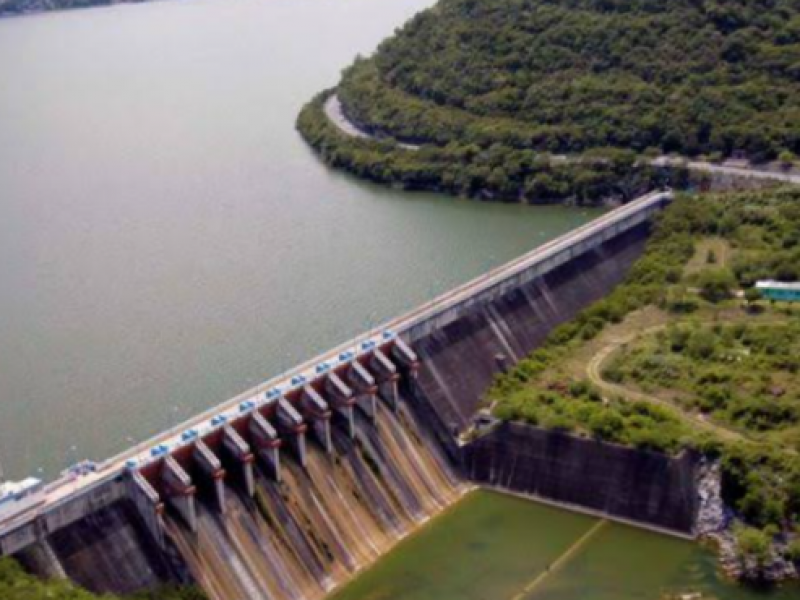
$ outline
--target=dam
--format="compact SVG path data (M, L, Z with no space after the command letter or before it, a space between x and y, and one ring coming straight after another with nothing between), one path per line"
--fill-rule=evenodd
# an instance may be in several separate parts
M482 394L494 376L536 347L551 329L609 291L641 253L652 217L672 198L669 191L645 196L456 289L107 461L78 466L31 498L24 508L0 518L0 555L14 555L32 571L46 576L69 577L92 590L128 593L166 582L196 582L213 598L320 598L370 563L422 523L457 500L474 482L544 497L691 536L694 505L691 460L680 462L656 456L633 460L622 451L603 455L593 481L609 484L634 499L644 490L646 501L631 506L575 490L575 469L547 468L562 450L577 460L598 450L569 440L500 429L493 434L514 442L493 439L462 445L457 436L470 427ZM506 464L520 447L534 466L522 472ZM673 475L660 487L655 480L666 472Z

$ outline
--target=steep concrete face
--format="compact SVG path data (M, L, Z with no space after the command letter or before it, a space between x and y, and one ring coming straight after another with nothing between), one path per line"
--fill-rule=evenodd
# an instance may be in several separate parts
M463 430L469 423L479 406L479 402L496 374L514 364L537 347L556 326L574 317L583 309L604 296L623 279L629 268L643 252L649 225L643 224L566 264L489 302L468 307L451 323L414 343L413 348L420 360L417 390L432 406L446 428L451 431Z
M464 469L469 478L480 484L593 510L613 517L631 520L688 535L692 534L698 508L696 483L697 457L687 453L677 460L661 454L631 449L579 438L559 432L547 431L519 424L504 423L484 437L468 444L462 450Z
M98 593L130 594L141 590L154 588L170 581L182 581L180 577L165 560L165 556L148 534L132 504L127 501L121 501L110 506L88 514L85 518L52 534L47 541L67 577L81 586Z
M46 579L67 579L68 576L60 560L53 549L48 538L43 540L25 548L16 558L28 571Z

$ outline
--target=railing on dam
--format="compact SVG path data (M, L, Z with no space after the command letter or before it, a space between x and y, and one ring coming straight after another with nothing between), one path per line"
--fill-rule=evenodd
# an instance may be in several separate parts
M398 359L412 362L416 359L409 345L453 320L470 307L502 295L511 289L534 279L646 221L672 199L672 193L667 191L649 194L612 211L585 225L432 300L374 330L357 337L301 365L279 375L159 435L101 463L91 472L62 478L48 485L37 502L28 509L0 520L0 555L10 552L10 546L2 544L4 540L28 525L32 536L38 529L33 522L43 515L60 512L53 526L61 526L74 516L75 510L65 511L64 507L84 495L93 495L105 483L117 482L120 475L128 471L137 472L216 436L232 423L258 411L281 410L279 404L285 399L314 397L314 387L357 362L365 362L385 350L391 350Z

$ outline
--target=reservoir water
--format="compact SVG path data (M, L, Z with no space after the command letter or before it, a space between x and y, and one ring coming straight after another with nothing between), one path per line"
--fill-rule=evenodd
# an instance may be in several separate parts
M369 53L386 35L433 0L196 0L81 10L0 21L0 433L0 454L8 477L55 473L82 457L102 458L226 399L587 220L592 214L569 209L491 205L426 195L413 195L362 184L327 170L307 148L293 128L298 110L314 93L337 82L339 71L359 53Z

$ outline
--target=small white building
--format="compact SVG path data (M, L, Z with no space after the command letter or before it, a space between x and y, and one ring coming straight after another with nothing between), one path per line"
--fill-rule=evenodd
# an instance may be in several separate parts
M791 282L791 283L766 280L764 281L758 281L755 286L759 291L763 297L770 300L792 302L800 302L800 282Z

